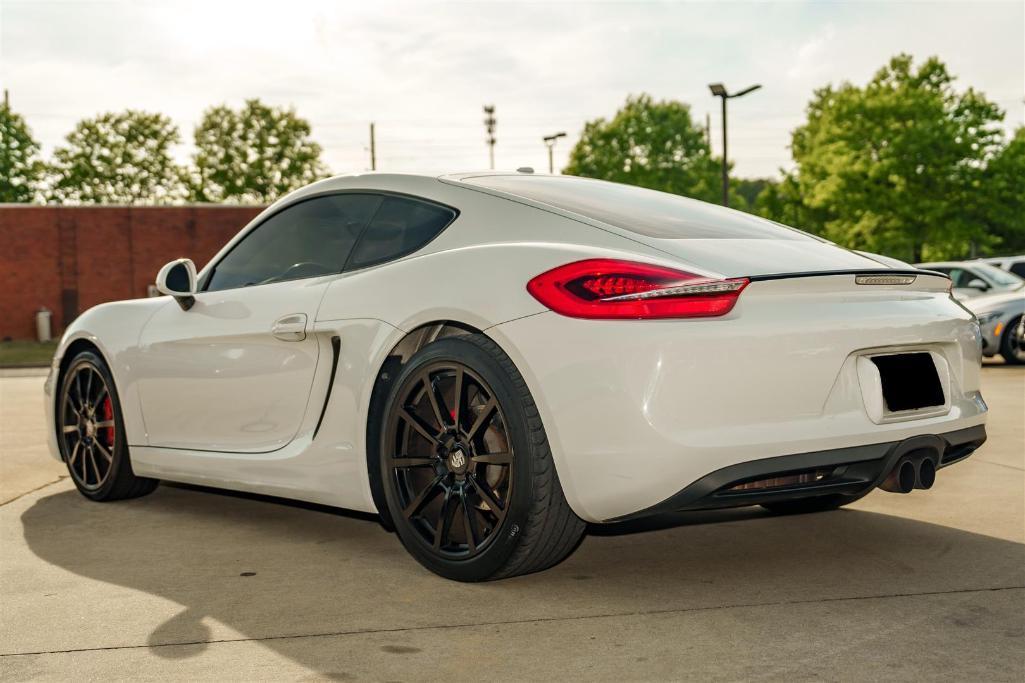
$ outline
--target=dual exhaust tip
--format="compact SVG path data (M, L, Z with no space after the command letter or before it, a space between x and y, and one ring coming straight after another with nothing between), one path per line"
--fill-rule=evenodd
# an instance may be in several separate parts
M883 490L898 493L908 493L915 489L929 490L935 482L936 474L936 463L933 456L924 454L912 454L901 457L880 486Z

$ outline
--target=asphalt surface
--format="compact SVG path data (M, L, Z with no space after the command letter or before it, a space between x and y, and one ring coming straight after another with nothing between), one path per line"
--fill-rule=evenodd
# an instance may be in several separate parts
M544 573L493 583L466 585L444 581L421 568L373 519L324 508L167 485L146 498L113 504L91 504L75 492L62 467L45 454L40 377L0 377L0 679L331 680L716 679L902 679L1025 680L1025 370L997 365L983 370L984 394L991 407L988 443L967 461L940 472L934 489L902 496L877 491L844 511L774 518L756 508L666 516L622 526L595 528L569 560Z

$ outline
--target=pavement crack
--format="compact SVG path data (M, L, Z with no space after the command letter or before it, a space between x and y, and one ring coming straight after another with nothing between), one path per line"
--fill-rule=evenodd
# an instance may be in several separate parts
M773 601L635 611L497 621L484 621L411 627L373 628L243 638L228 638L162 643L78 648L38 651L0 653L0 658L107 651L176 647L215 644L307 639L386 633L396 633L541 623L551 623L641 616L708 612L724 610L887 599L895 599L947 595L1025 590L1025 585L981 588L970 588L941 591L910 592L857 596L830 597L813 599Z
M37 487L19 494L16 496L0 503L0 508L14 502L26 496L39 491L67 479L69 475L60 475L57 479L43 484Z
M982 463L1015 470L1018 471L1025 471L1025 468L1020 467L1013 465L997 462L991 461L984 459L978 459L978 462L982 462Z

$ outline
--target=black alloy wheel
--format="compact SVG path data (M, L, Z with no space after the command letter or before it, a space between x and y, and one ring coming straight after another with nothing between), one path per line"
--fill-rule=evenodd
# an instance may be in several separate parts
M443 557L466 558L482 552L500 529L505 519L512 493L514 457L505 419L490 386L473 370L460 363L440 361L427 365L405 388L404 395L388 427L394 438L390 463L392 481L399 505L397 511L415 531L423 543Z
M109 371L102 359L93 352L86 351L79 354L71 361L63 375L55 412L58 444L72 480L82 494L94 500L112 500L139 496L151 492L157 485L157 480L135 476L130 465L118 397Z
M95 491L105 483L113 470L116 431L113 416L113 403L106 383L96 367L89 363L78 363L68 375L62 401L61 435L69 471L78 486L89 491Z
M544 431L523 380L506 355L484 335L467 335L437 340L414 355L399 374L386 407L382 438L380 475L391 520L408 550L430 570L452 579L474 581L535 571L556 563L574 549L585 527L569 508L558 483Z

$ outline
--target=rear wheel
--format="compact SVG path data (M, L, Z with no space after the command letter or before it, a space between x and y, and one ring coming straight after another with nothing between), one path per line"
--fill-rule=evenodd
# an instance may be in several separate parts
M1025 316L1020 316L1008 324L1002 335L1000 346L1000 353L1008 364L1025 364Z
M58 445L74 484L83 495L95 501L106 501L137 497L152 492L158 484L158 480L134 476L129 458L120 404L109 369L98 355L85 350L74 357L64 373L55 414Z
M538 411L518 370L495 343L481 334L440 339L414 355L399 374L386 407L381 452L380 475L394 526L407 550L427 568L447 578L463 581L477 581L512 576L545 569L562 560L576 547L586 527L566 503Z

